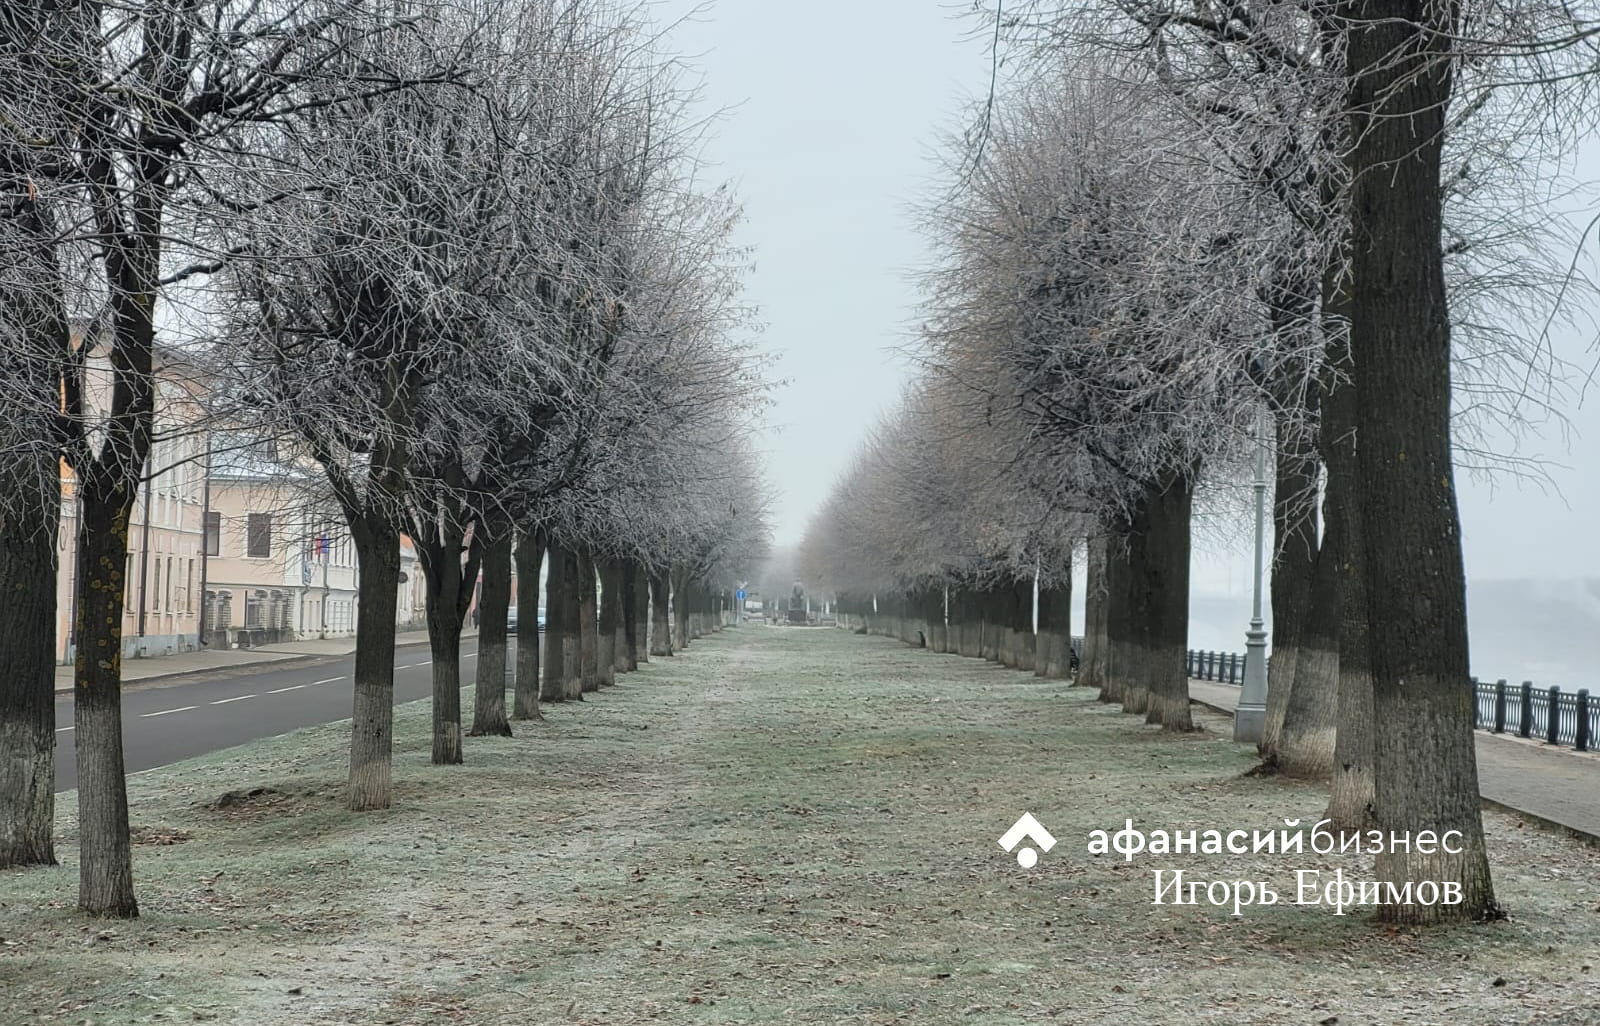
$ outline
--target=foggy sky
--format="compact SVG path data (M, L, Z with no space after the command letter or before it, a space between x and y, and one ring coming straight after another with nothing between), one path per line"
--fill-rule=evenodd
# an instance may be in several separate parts
M670 40L705 77L705 109L731 108L709 147L711 177L732 179L748 213L739 241L756 247L756 268L748 288L765 324L764 347L781 357L775 374L789 382L778 394L766 438L767 474L782 496L773 522L778 545L793 544L877 418L893 405L908 374L905 360L893 352L914 322L915 291L907 272L926 258L907 208L932 189L932 148L940 132L957 125L963 100L986 90L991 67L983 40L969 37L973 24L954 16L968 5L925 0L812 0L804 4L723 0L671 31ZM1600 543L1592 526L1600 495L1592 470L1600 445L1600 396L1591 394L1583 405L1566 410L1576 430L1569 447L1556 428L1521 445L1520 453L1565 465L1546 468L1560 496L1508 478L1492 485L1463 474L1458 483L1469 581L1600 577ZM1196 558L1195 592L1240 598L1248 595L1250 562L1241 524L1240 544ZM1556 338L1559 351L1589 367L1588 335L1567 330ZM670 0L657 9L666 20L696 9L694 3ZM1600 168L1600 147L1590 146L1586 166Z

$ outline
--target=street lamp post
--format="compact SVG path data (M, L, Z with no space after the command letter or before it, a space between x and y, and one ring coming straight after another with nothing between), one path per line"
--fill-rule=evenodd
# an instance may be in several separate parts
M1256 423L1256 456L1254 490L1255 514L1255 538L1252 617L1246 635L1246 658L1242 693L1237 706L1234 723L1234 741L1239 742L1259 743L1263 738L1267 691L1266 653L1267 639L1262 612L1262 598L1265 494L1267 483L1267 457L1268 445L1267 422L1263 412L1258 412Z

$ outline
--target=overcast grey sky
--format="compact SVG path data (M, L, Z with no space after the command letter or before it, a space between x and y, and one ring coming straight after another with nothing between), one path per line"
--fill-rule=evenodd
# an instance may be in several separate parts
M908 370L892 351L913 319L914 290L906 275L925 255L907 208L930 188L930 150L939 132L954 125L963 100L985 91L991 66L982 40L970 38L971 23L955 16L969 5L933 0L721 0L672 32L671 41L705 75L705 109L732 108L709 147L713 175L733 180L748 212L740 239L757 249L750 294L767 325L763 344L781 357L776 374L790 382L779 392L767 444L769 476L783 496L774 522L779 545L794 542L878 415L893 405ZM1550 472L1566 499L1508 480L1493 486L1465 477L1459 484L1469 580L1600 577L1600 541L1593 523L1600 506L1600 486L1593 469L1600 461L1600 395L1591 394L1583 408L1568 411L1578 432L1570 446L1556 434L1524 444L1523 451L1567 465ZM1197 560L1196 591L1243 596L1248 586L1249 565L1244 546ZM1584 362L1587 340L1567 333L1558 342L1567 356ZM657 12L669 20L699 6L686 0L666 0ZM1592 178L1600 158L1585 163Z
M929 147L940 128L951 124L961 101L985 83L990 69L982 43L962 40L967 28L941 0L809 0L805 3L723 0L672 33L671 40L704 73L706 109L732 108L708 150L714 173L732 179L748 213L740 240L755 247L756 269L748 288L766 326L764 345L781 358L775 374L789 382L778 395L767 440L769 477L782 493L774 527L779 545L794 543L880 412L893 406L908 371L893 351L912 315L913 292L906 275L924 253L906 210L930 175ZM667 17L697 8L693 2L670 0L659 9Z

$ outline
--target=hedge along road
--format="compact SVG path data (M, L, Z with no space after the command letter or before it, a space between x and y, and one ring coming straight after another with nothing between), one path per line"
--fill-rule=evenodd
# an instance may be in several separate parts
M261 738L279 735L299 728L351 717L353 655L282 667L241 668L183 678L177 682L132 685L123 692L123 727L126 770L135 772ZM395 700L398 704L431 695L431 666L426 645L396 649ZM62 692L56 697L56 792L77 787L72 692ZM462 653L463 677L470 684L476 648Z

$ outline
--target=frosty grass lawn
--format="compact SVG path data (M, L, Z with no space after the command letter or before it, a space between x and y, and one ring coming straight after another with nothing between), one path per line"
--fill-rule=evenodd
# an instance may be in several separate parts
M4 1023L517 1024L724 1023L1503 1024L1600 1024L1600 852L1488 813L1492 855L1508 922L1414 933L1295 904L1247 910L1153 906L1152 868L1183 869L1207 879L1268 879L1292 895L1294 869L1321 868L1369 879L1367 860L1307 855L1181 856L1126 862L1085 854L1087 832L1133 819L1147 829L1261 829L1318 817L1325 802L1318 788L1246 777L1252 752L1227 740L1228 720L1204 714L1201 735L1168 737L1064 684L835 630L746 626L702 640L579 705L547 707L548 721L508 739L468 739L466 767L429 767L426 702L397 710L396 808L358 817L339 807L347 724L319 727L135 776L131 782L141 920L94 923L75 913L73 795L61 797L62 867L0 875L0 1018ZM1060 843L1026 872L995 841L1022 811L1033 811ZM218 809L221 794L271 789Z

